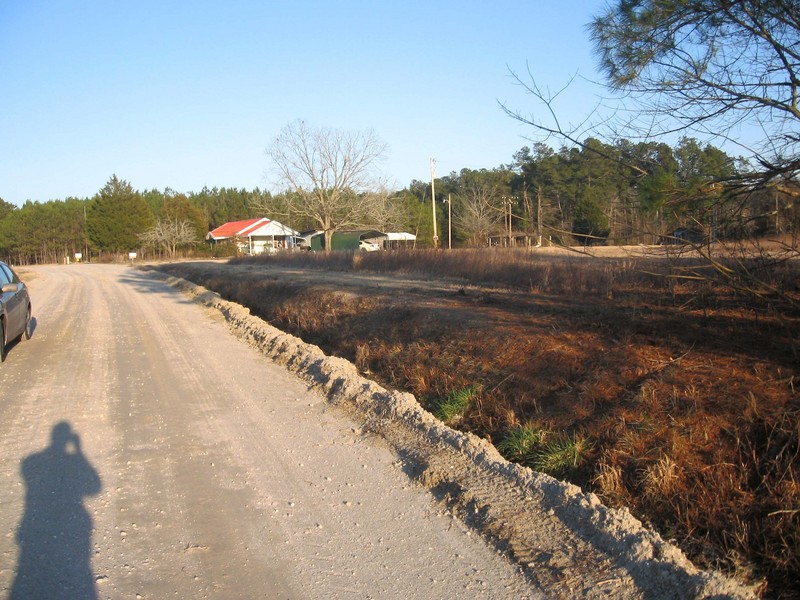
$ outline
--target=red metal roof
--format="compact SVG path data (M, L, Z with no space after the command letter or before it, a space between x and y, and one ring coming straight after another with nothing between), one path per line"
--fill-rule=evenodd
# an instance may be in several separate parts
M239 236L240 237L246 237L252 231L260 227L269 223L271 219L263 218L259 218L240 221L230 222L224 224L211 231L209 235L215 239L221 239Z

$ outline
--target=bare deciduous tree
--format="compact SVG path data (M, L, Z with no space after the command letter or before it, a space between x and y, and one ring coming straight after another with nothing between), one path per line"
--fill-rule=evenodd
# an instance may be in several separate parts
M497 184L486 177L473 177L465 178L458 205L453 216L454 224L470 235L473 244L478 245L482 244L490 234L497 233L502 230L502 221L504 216L503 201L503 190Z
M376 226L383 231L402 230L409 219L406 208L398 199L395 193L391 192L387 188L383 187L378 190L370 193L372 197L370 201L373 219Z
M193 245L198 243L198 239L195 226L190 222L185 220L159 219L154 227L149 229L138 236L141 242L150 247L163 249L171 258L175 257L176 253L179 248Z
M374 220L376 194L369 193L380 187L374 171L378 162L384 157L387 147L372 131L350 132L326 128L312 128L301 119L284 127L267 150L282 183L289 188L288 200L290 212L299 217L316 223L324 233L326 250L330 250L333 233L340 229L362 226Z

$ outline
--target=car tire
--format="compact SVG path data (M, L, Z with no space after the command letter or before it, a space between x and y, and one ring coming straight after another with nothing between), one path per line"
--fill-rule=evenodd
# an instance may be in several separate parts
M32 328L32 315L31 308L32 307L28 306L26 315L25 328L23 332L20 337L26 340L30 340L32 333L31 326Z
M4 362L6 355L5 332L5 322L2 320L0 320L0 363Z

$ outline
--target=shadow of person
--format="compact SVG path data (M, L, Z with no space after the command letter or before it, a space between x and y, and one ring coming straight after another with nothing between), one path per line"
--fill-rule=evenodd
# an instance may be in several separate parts
M11 600L55 598L80 600L97 599L97 592L90 562L91 552L92 519L83 504L84 497L97 494L101 489L100 477L82 453L79 437L67 422L61 422L53 427L50 446L22 460L21 470L26 486L25 512L18 529L19 558L16 575L9 598Z

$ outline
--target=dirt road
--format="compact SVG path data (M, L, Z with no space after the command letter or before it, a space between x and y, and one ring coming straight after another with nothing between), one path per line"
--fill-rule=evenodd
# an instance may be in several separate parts
M394 456L377 437L367 435L293 375L235 339L216 314L189 301L176 290L124 265L41 266L24 270L34 304L35 329L32 339L10 346L7 361L0 366L0 592L9 598L524 598L543 597L518 570L433 500L427 491L411 483Z

